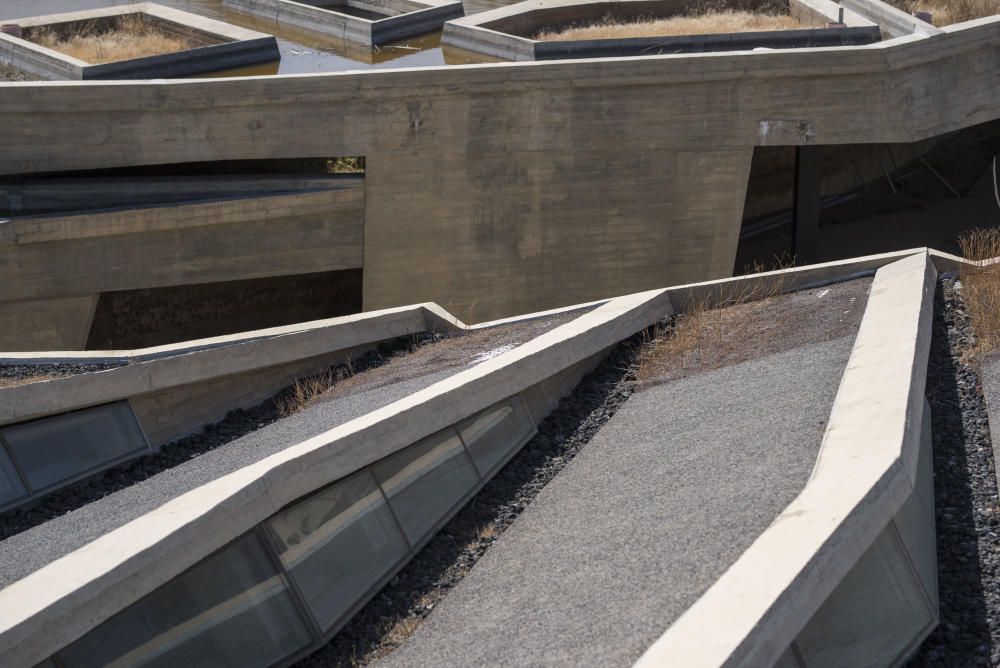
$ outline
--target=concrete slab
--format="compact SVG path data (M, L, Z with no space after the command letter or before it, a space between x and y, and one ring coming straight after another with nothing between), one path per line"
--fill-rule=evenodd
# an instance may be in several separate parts
M649 388L634 395L576 459L545 490L405 645L378 665L389 667L417 665L625 665L637 659L662 630L694 602L801 490L809 476L854 337L844 337Z

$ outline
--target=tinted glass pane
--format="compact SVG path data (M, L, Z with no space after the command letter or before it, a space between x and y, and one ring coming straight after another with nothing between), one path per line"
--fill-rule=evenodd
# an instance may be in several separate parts
M2 432L32 491L38 491L85 473L96 470L128 454L147 449L146 440L127 402L120 402L4 428Z
M481 473L488 478L528 438L536 432L533 423L519 395L516 395L485 410L462 423L458 427L473 460Z
M311 639L288 593L284 582L268 559L256 535L248 534L123 611L58 654L66 666L102 666L106 665L151 666L195 668L213 666L267 666L304 647Z
M427 534L440 519L470 491L477 485L479 478L455 431L448 429L423 440L374 465L374 472L411 543L416 543Z
M25 495L26 491L12 463L0 445L0 507L16 499Z
M275 537L281 559L295 580L322 628L328 630L397 563L406 555L407 547L370 472L366 471L331 486L283 511L267 522Z

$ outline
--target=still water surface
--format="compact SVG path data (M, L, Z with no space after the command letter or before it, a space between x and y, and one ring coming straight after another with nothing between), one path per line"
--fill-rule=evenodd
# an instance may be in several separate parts
M243 75L308 73L386 68L415 67L483 62L472 54L440 47L440 33L432 33L383 46L373 50L302 30L279 27L272 22L224 9L222 0L155 0L160 4L275 35L278 39L281 58L280 63L266 64L223 73L227 75ZM129 0L0 0L0 20L81 10L125 4ZM469 14L513 3L518 0L465 0L465 12Z

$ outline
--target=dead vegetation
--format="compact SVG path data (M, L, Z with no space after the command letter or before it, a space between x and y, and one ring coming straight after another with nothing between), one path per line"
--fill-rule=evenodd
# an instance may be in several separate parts
M975 345L970 352L975 358L1000 351L1000 262L981 266L963 266L960 272L963 288L963 296L971 318L973 331L975 335ZM980 261L1000 258L1000 226L973 230L961 236L958 241L965 259Z
M792 286L782 274L760 277L715 291L692 292L675 306L680 312L665 325L654 328L639 352L636 380L640 387L672 381L691 375L774 354L815 342L835 339L854 333L859 323L867 300L868 278L799 292L789 292Z
M786 12L782 13L773 8L759 11L740 11L722 8L699 8L690 13L666 18L645 17L634 20L620 20L609 14L596 22L572 25L566 28L540 31L533 39L547 41L562 41L671 36L749 32L798 29L802 26Z
M142 15L126 15L115 21L91 21L74 28L72 35L63 30L44 28L33 30L26 38L39 45L92 64L100 64L171 53L192 48L197 45L182 37L170 34L145 21Z
M926 11L932 13L933 25L942 26L1000 14L1000 0L887 0L888 4L909 13L917 11Z

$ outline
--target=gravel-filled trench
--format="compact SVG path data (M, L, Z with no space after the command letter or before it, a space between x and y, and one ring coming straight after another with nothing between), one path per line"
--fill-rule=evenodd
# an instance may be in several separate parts
M530 503L546 484L580 451L631 395L634 387L635 355L642 341L640 334L615 347L539 425L538 432L478 494L326 645L295 665L302 667L365 666L386 655L405 641L434 607L470 570L496 539Z
M927 382L927 397L931 408L940 610L940 623L908 662L912 667L1000 666L1000 506L989 424L979 376L967 354L974 342L969 317L954 276L946 275L938 282Z

